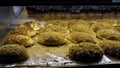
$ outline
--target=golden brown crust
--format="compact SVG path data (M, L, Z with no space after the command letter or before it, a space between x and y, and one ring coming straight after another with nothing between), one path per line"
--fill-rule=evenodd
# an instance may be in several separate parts
M91 62L97 61L101 59L104 53L102 49L102 48L95 44L86 42L82 42L84 43L81 43L77 45L76 44L71 47L69 51L69 56L73 59L77 61Z
M26 47L32 46L34 43L32 39L28 36L23 35L19 35L15 34L16 35L10 35L5 39L4 44L18 44L22 45Z
M116 25L117 23L117 21L113 19L97 19L96 22L108 24L112 26Z
M81 25L88 26L89 28L90 24L88 21L84 20L80 19L82 20L73 19L71 20L69 20L68 23L68 27L70 28L74 25Z
M105 23L97 22L91 25L91 29L95 32L96 32L102 29L113 29L113 26L109 25L111 24Z
M96 35L94 31L92 31L89 27L82 25L75 25L71 27L70 30L71 33L78 32L84 32L90 34L94 36Z
M29 21L31 22L25 22L18 25L17 27L26 27L30 28L34 30L38 30L42 28L41 24L39 22L35 22Z
M36 36L38 33L38 35L42 33L46 32L45 29L46 28L42 28L36 31Z
M113 40L120 41L120 33L116 31L115 31L112 29L101 29L103 30L99 30L97 33L97 38L104 40L103 39Z
M20 34L29 36L33 36L36 35L36 31L33 30L33 29L26 27L16 27L9 33L14 34Z
M119 32L120 32L120 23L118 23L115 27L114 25L115 30Z
M103 49L105 53L105 54L119 58L120 58L120 42L118 41L105 40L100 42L99 43L99 44Z
M78 20L74 19L70 20L68 22L68 26L70 29L73 25L77 24Z
M68 30L64 27L55 25L49 24L51 25L46 25L45 28L45 32L54 31L55 32L66 33L67 31Z
M66 43L66 41L64 35L60 34L62 33L54 32L46 32L44 33L39 34L41 35L36 36L37 39L40 44L47 45L51 45L52 46L57 45L61 45Z
M96 38L91 35L87 33L81 32L74 32L76 33L71 33L70 35L71 39L73 42L78 44L79 43L84 42L97 43L96 40Z
M89 27L90 26L90 22L86 20L78 20L77 24L80 25L88 26Z
M27 50L25 49L26 48L17 44L6 44L8 45L4 45L0 47L0 61L4 63L11 63L21 61L27 59L29 56Z

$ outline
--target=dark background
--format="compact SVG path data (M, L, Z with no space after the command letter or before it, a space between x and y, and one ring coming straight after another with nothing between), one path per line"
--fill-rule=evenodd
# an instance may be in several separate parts
M19 6L24 5L69 5L67 4L74 5L72 4L77 5L75 4L80 5L86 4L84 5L89 4L87 5L92 4L96 4L97 5L102 4L106 4L104 5L109 4L113 4L112 1L113 0L0 0L0 5L21 5Z

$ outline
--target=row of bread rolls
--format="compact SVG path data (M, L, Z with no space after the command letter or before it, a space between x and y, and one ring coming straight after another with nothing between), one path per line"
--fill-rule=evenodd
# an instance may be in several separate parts
M102 46L102 50L103 49L105 54L113 57L119 58L120 54L120 33L119 29L120 27L119 26L120 22L119 24L120 21L118 20L104 19L100 19L96 21L97 22L90 27L94 30L95 33L96 31L96 37L99 39L98 44L98 46L99 44L101 48Z
M15 28L13 28L10 32L8 36L7 35L4 41L4 43L0 48L0 63L12 63L19 62L25 60L29 58L29 55L27 50L26 47L29 47L33 45L34 43L31 37L35 35L36 35L36 30L39 30L40 26L39 28L39 23L33 22L29 22L21 24L15 26Z
M65 33L64 29L65 28L61 29L61 27L57 27L57 25L54 29L53 26L47 25L46 23L46 28L43 28L39 22L26 22L24 23L23 23L15 25L15 27L10 31L9 35L5 38L4 43L0 48L0 59L1 63L12 63L22 61L28 58L29 56L28 51L27 53L26 47L28 47L33 46L35 42L34 42L32 38L35 36L35 38L39 38L36 41L41 44L46 45L54 46L57 45L61 45L66 44L66 41L64 37L65 37L64 34L61 33ZM60 31L58 31L58 33L55 28L60 29L62 30ZM52 32L52 31L56 31L56 32Z
M82 20L78 20L74 19L74 20L65 21L61 20L56 20L46 21L46 22L43 28L39 22L27 22L20 24L16 25L10 32L10 33L6 38L4 42L4 46L1 46L0 49L0 58L2 58L7 61L10 60L12 60L14 57L15 56L14 53L16 54L21 58L21 56L24 57L28 56L27 51L25 48L25 47L29 47L33 45L35 43L32 38L33 38L40 44L50 46L65 45L63 44L71 45L73 45L72 46L69 51L69 53L68 53L71 58L80 61L97 61L101 59L105 51L105 54L112 55L113 53L118 55L113 55L118 57L120 55L119 50L120 52L119 45L114 43L115 42L119 43L120 40L119 39L120 34L119 33L119 22L118 20L116 24L116 21L108 20L100 20L92 21ZM4 48L9 48L7 49L9 50L2 53L2 49L4 51ZM22 50L18 49L18 52L16 52L17 47L20 48ZM68 39L71 43L70 44L67 44L68 41ZM11 57L6 59L6 57L10 57L8 56L13 56ZM9 51L11 48L12 48L12 51ZM111 40L110 42L107 40ZM116 51L113 49L117 49ZM112 43L113 45L109 44ZM18 54L16 53L20 53L21 54ZM69 33L66 32L70 31L69 32ZM22 55L23 52L24 55ZM99 39L100 41L97 40ZM115 45L114 47L112 46ZM102 41L102 45L101 43ZM104 43L105 41L105 45ZM109 47L110 49L108 49ZM110 50L110 52L108 51ZM15 60L17 60L16 58ZM107 49L109 50L106 50ZM115 52L117 53L114 53ZM12 54L9 54L10 53Z
M97 45L96 33L90 28L91 24L89 21L81 20L80 20L76 22L76 25L75 23L69 27L70 33L68 38L73 42L73 43L69 50L69 54L68 54L70 58L77 61L88 62L96 62L101 60L103 56L104 53L102 49L99 45ZM69 24L71 24L70 22Z

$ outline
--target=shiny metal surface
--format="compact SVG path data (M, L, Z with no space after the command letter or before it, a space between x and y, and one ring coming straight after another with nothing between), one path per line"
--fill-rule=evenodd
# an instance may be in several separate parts
M101 61L96 63L84 63L80 62L80 63L74 61L68 58L67 53L68 55L68 51L70 46L68 45L64 45L57 47L59 46L53 47L49 47L42 45L38 44L35 40L36 43L32 47L28 48L27 49L30 55L30 58L29 59L25 61L20 63L9 64L3 65L5 64L0 64L0 67L16 67L14 66L19 67L31 67L29 66L36 67L43 67L58 66L56 67L64 66L62 67L67 66L84 66L97 65L114 64L119 64L120 62L120 60L109 57L108 58L105 54L103 57ZM14 26L14 24L16 24L28 21L33 21L37 20L41 22L43 25L44 23L44 21L48 20L61 19L65 20L66 18L67 20L74 19L89 19L90 21L94 21L94 19L99 19L106 18L115 19L115 20L120 18L120 14L118 13L115 15L110 13L109 15L109 13L105 14L100 13L96 14L98 13L92 14L93 13L89 14L91 13L86 14L86 13L81 14L77 14L63 13L59 14L62 16L57 15L57 13L49 13L44 14L40 13L42 14L38 14L31 16L24 14L27 16L25 17L24 15L20 17L22 18L18 20L16 19L13 20L16 22L12 22L9 26L9 27L8 29L8 25L5 30L2 31L7 33L6 34L9 32L10 28ZM5 38L1 35L2 37L1 39ZM6 36L4 33L2 34Z
M72 60L68 57L68 53L69 47L71 47L70 43L68 40L68 44L60 46L53 47L47 46L42 45L37 43L33 37L34 42L35 42L34 46L27 48L28 51L30 56L28 60L18 63L10 64L5 64L7 65L0 64L1 67L59 67L63 66L61 67L77 66L82 66L80 67L85 66L89 66L94 65L92 66L98 65L102 65L115 64L119 64L120 62L120 60L115 58L110 57L105 55L103 55L103 59L102 57L101 61L93 63L87 63L77 62L73 60ZM29 21L34 21L37 19L20 19L16 22L19 23ZM38 21L40 22L43 24L46 22L43 21L41 22L42 21ZM92 19L91 21L93 21Z

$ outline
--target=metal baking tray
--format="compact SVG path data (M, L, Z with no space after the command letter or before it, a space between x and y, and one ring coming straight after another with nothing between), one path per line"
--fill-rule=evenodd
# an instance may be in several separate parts
M73 60L69 59L68 54L67 56L68 52L70 46L69 45L65 45L53 47L41 45L36 42L35 42L34 46L27 48L26 48L28 51L30 55L29 59L25 61L19 63L9 64L0 64L0 67L68 67L81 66L79 67L88 66L105 65L120 64L120 59L110 57L110 56L103 55L103 59L102 57L101 61L93 63L87 63L77 62ZM20 19L18 20L16 20L16 22L12 24L10 24L11 26L9 29L15 25L16 24L23 22L32 21L36 21L36 20L40 22L41 24L45 24L45 21L48 20L60 19L62 20L79 19L83 19L87 20L88 19L89 21L93 21L97 19L101 19L106 18L115 20L119 20L120 19L120 15L118 12L116 15L112 13L108 13L104 14L100 13L96 14L92 13L85 14L87 13L76 14L66 13L61 13L65 16L58 16L57 18L57 13L51 13L37 14L32 16L27 14L27 13L25 10L22 14ZM48 16L47 18L42 17L45 15L49 15ZM67 18L70 17L66 15L70 15L71 18ZM6 33L7 31L9 35L9 31L6 30ZM90 19L89 17L92 15L92 16ZM6 34L5 38L7 36ZM52 17L54 18L51 18Z

